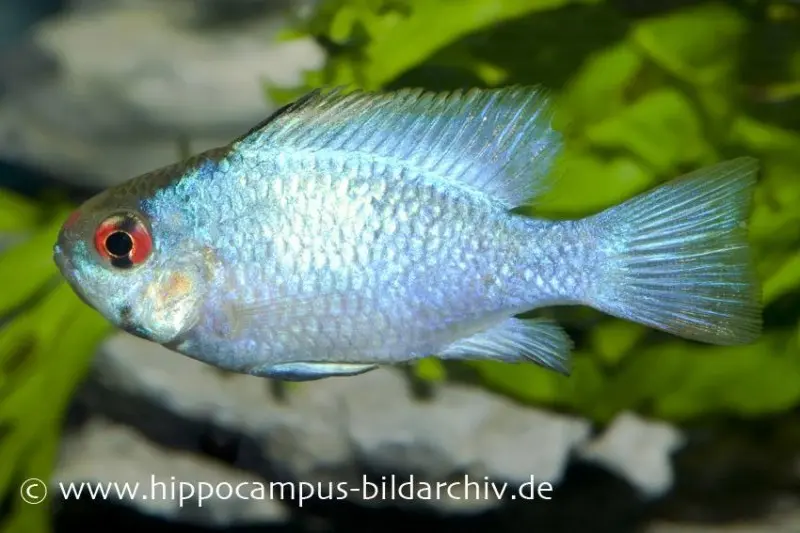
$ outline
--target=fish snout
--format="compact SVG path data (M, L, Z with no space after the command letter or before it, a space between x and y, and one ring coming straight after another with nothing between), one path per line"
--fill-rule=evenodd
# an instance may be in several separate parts
M59 236L59 242L54 246L53 251L53 259L57 267L63 274L67 272L70 268L70 263L69 259L66 254L63 244L60 243L61 239Z

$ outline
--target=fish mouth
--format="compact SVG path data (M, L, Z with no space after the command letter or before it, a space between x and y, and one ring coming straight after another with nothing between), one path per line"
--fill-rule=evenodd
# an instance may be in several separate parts
M76 271L70 259L65 252L64 248L58 244L54 246L53 255L53 260L62 277L72 284Z
M53 250L53 259L55 263L58 268L63 274L66 270L69 265L69 261L66 257L62 248L60 245L56 244Z
M65 253L63 248L58 244L54 246L53 255L53 260L62 278L70 282L75 272L72 263Z

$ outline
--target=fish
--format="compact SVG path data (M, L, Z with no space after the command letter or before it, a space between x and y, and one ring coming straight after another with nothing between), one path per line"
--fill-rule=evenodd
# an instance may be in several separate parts
M510 364L534 364L569 377L575 344L563 327L551 317L522 317L547 306L584 306L685 339L713 345L741 345L756 341L762 332L760 292L748 243L747 221L759 169L758 160L747 155L694 169L600 212L561 221L521 214L519 207L533 205L550 189L566 137L553 123L557 107L551 91L535 84L493 88L469 88L438 92L417 88L375 91L338 87L316 89L282 107L232 142L116 185L82 203L63 224L54 247L53 260L75 293L116 327L188 357L231 372L287 381L304 381L358 375L384 366L410 364L428 356L451 361L498 361Z

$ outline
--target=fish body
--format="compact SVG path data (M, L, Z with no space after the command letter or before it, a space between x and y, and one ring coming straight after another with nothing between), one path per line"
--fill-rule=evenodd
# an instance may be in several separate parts
M531 361L568 374L571 340L556 323L543 319L519 319L515 315L549 305L585 305L685 337L719 345L753 341L760 332L759 307L743 228L758 164L744 157L698 171L596 215L577 220L548 221L515 214L511 209L542 193L563 141L551 125L552 108L547 94L538 88L515 87L436 93L408 89L390 93L316 91L282 109L232 143L109 189L81 206L65 224L55 248L55 261L75 291L115 325L190 357L235 372L293 380L363 373L380 365L402 363L433 355L446 359L490 359L510 362Z

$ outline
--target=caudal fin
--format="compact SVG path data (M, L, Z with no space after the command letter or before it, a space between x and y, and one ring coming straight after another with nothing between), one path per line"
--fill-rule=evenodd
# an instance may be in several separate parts
M720 345L746 344L758 338L761 332L760 290L751 262L745 222L749 214L750 204L759 164L754 158L743 157L695 171L595 216L604 236L600 240L608 264L600 265L602 273L592 304L605 312L689 339Z

